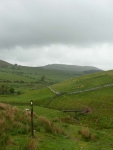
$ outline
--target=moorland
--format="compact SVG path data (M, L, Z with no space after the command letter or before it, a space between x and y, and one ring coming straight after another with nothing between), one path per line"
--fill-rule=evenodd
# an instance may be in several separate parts
M113 108L112 110L113 102L113 70L106 71L93 67L86 67L63 65L49 65L41 67L33 67L21 66L17 64L11 64L1 60L0 63L0 136L0 149L7 150L75 150L113 150ZM34 137L31 136L31 125L30 102L33 99L34 113ZM26 108L29 109L27 112Z

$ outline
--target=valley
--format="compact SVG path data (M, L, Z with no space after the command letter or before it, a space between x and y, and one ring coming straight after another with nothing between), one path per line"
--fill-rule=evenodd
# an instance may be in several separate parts
M60 66L49 65L49 67L29 67L14 65L1 61L0 74L0 127L1 125L0 132L1 135L0 140L0 147L7 150L29 150L27 149L36 150L58 150L56 149L63 150L113 150L113 108L112 110L113 102L113 70L107 71L100 70L98 69L94 72L93 68L87 69L89 67L85 67L86 70L81 70L84 68L78 70L74 70L72 66L70 67L62 65ZM26 108L30 109L30 101L33 100L34 110L34 122L35 136L33 139L31 136L31 132L30 111L25 111ZM63 110L89 110L86 112L82 111L78 112L63 112Z

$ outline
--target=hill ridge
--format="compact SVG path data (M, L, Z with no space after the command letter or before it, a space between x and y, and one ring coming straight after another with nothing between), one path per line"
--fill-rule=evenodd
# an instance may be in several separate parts
M27 67L40 68L44 69L57 70L67 71L71 71L75 72L75 71L79 73L80 72L81 73L82 72L87 73L89 72L86 71L90 71L89 74L90 73L96 71L103 71L103 70L93 66L84 66L76 65L62 64L48 64L48 65L36 67L30 66L26 66ZM3 60L0 60L0 66L2 67L13 66L26 67L24 66L23 66L16 64L12 64Z
M0 60L0 66L6 66L7 65L11 66L12 64L3 60Z
M58 70L71 71L79 71L77 72L82 71L87 71L91 70L95 71L93 70L98 71L102 71L102 70L96 67L90 66L86 66L74 65L60 64L51 64L44 66L41 68L47 69L51 69L51 70L55 69Z

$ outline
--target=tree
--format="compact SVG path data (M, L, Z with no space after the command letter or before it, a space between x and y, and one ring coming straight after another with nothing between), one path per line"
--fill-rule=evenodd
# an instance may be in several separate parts
M2 84L0 88L0 93L3 94L11 93L15 93L15 89L12 87L9 88L8 85L4 84Z
M46 78L45 75L43 75L41 76L41 80L43 83Z
M9 90L10 93L14 93L15 91L13 87L12 86Z
M2 84L0 90L1 93L4 94L8 93L8 87L9 86Z

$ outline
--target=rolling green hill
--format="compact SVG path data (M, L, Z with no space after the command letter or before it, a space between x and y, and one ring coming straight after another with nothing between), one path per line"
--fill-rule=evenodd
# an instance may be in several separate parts
M99 87L110 84L113 84L113 71L104 71L106 72L94 73L89 75L79 76L81 77L72 78L68 80L62 82L54 85L50 87L54 90L61 93L63 92L67 92L67 93L71 92L82 91L93 88Z
M68 72L70 71L65 72L61 70L53 70L47 69L49 70L39 67L31 67L16 65L18 64L13 65L8 63L4 61L0 61L0 79L3 80L1 79L5 80L7 77L7 81L8 80L14 81L17 75L17 79L15 80L18 80L22 78L26 79L24 80L27 81L25 80L33 81L35 82L40 81L40 80L42 76L46 77L44 79L45 82L51 82L53 83L68 79L69 78L73 77L76 75L72 73L74 72ZM6 73L7 75L5 76L4 77L3 73ZM8 78L8 73L9 75L9 80ZM10 77L11 75L12 73L12 78ZM76 74L77 76L79 75L77 74ZM14 79L13 77L14 74Z
M18 102L22 100L22 102L29 102L32 98L36 104L40 106L45 107L63 110L64 109L84 109L91 108L91 110L98 110L96 111L92 111L91 115L93 115L93 112L96 112L98 117L99 112L101 116L105 117L104 113L105 114L110 117L112 117L112 109L111 105L113 102L112 100L113 96L112 92L113 88L113 71L105 71L107 72L95 73L90 75L86 75L71 79L67 80L57 84L50 86L53 91L60 93L59 95L54 93L47 87L39 90L37 89L27 92L26 90L26 93L19 96L14 95L9 97L10 96L4 97L2 95L2 101L12 102L13 101ZM109 111L106 110L109 108Z
M62 65L51 65L51 67L46 66L44 67L32 67L22 66L15 64L13 65L1 60L0 61L0 72L6 72L8 75L8 72L10 77L10 74L19 75L21 79L21 76L25 76L23 77L28 79L24 79L27 80L29 79L27 78L30 78L34 80L34 82L38 80L40 80L41 76L45 76L45 81L50 82L59 82L73 77L94 72L101 71L103 71L94 67L80 67L76 66ZM3 77L0 76L0 78L4 79L5 77L1 76ZM18 78L19 80L19 77Z
M113 150L113 108L112 110L113 102L113 70L109 71L100 72L91 74L74 77L71 76L72 74L66 76L67 72L58 70L47 69L41 68L36 68L20 66L16 66L10 67L0 67L0 88L1 88L5 85L14 87L16 91L20 90L24 91L20 95L16 93L0 93L0 113L0 126L1 124L0 133L0 146L3 145L7 150L14 149L26 149L31 148L43 150L61 149L70 150L78 150L82 149L87 150L98 150L102 149ZM35 134L35 138L30 138L31 133L30 128L30 112L25 112L25 108L30 108L30 101L33 100L34 104L34 124L36 132ZM44 82L40 82L40 76L46 71L47 78ZM8 103L12 105L17 106L19 109L11 107L10 105L6 106L4 103ZM51 77L52 84L47 84L49 77ZM72 111L75 110L79 112L63 112L63 110L68 110ZM14 82L15 80L21 81L23 82ZM57 84L53 84L56 80ZM27 143L31 143L30 145Z

